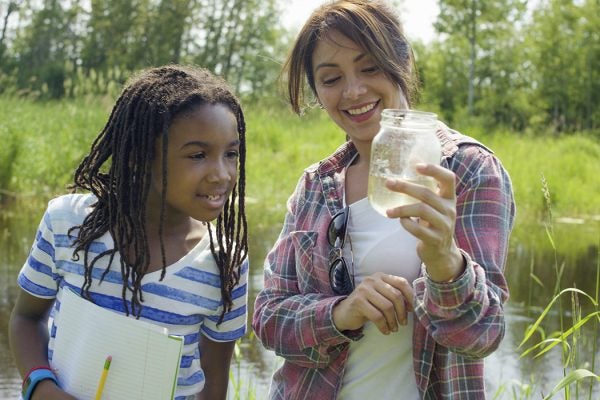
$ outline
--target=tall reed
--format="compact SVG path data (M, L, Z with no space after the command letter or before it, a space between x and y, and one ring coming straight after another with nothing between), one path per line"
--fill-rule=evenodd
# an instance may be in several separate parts
M559 267L558 253L554 238L551 195L547 181L542 175L542 190L546 204L546 217L544 223L546 233L554 251L555 263L556 283L554 287L554 295L552 299L535 322L526 329L524 337L519 346L520 349L532 338L535 333L542 333L540 341L522 352L521 358L534 353L535 358L543 356L557 345L561 345L563 377L544 398L544 400L551 399L562 390L565 400L573 398L571 386L575 385L575 399L581 399L581 384L584 379L589 379L588 398L591 400L594 392L594 382L600 382L600 377L594 372L596 364L595 360L597 352L598 326L600 319L599 303L600 281L600 249L596 269L596 278L595 297L574 287L562 289L561 279L564 269L564 263ZM579 342L583 328L587 324L591 323L594 343L591 358L591 370L583 367L579 358ZM558 304L558 312L560 324L560 330L545 336L542 324L555 304ZM571 296L571 309L572 323L570 328L565 328L564 316L566 312L563 301L563 296ZM587 299L593 308L587 315L582 315L582 309L580 303L580 298Z
M228 393L228 400L255 400L256 396L254 387L252 383L250 375L247 371L243 371L241 367L241 357L240 342L238 341L235 345L233 357L233 365L230 369L229 375L230 379Z

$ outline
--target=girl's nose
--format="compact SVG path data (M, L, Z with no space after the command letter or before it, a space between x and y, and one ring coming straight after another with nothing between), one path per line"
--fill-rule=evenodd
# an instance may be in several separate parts
M209 171L207 175L209 182L217 183L231 180L231 170L230 172L231 167L223 160L219 160L212 163Z
M346 86L344 87L343 96L347 99L354 100L366 93L366 87L364 83L361 79L353 78L349 78L346 83Z

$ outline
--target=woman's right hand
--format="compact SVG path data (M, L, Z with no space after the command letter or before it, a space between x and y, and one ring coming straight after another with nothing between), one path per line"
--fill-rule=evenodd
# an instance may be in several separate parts
M49 380L44 380L39 382L36 387L31 398L33 400L77 400L77 398L67 393L58 387L53 381Z
M337 304L333 310L333 321L337 329L341 331L359 329L368 321L373 322L384 335L398 330L398 325L407 325L407 312L413 312L413 292L412 285L405 279L401 277L378 272L365 278L354 290L349 296Z

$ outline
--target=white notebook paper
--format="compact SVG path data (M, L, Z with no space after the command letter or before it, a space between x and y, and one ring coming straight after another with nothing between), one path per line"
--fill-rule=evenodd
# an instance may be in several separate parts
M107 356L111 356L112 360L105 383L102 400L159 400L172 399L176 385L183 342L182 337L170 336L166 328L125 316L98 306L80 297L70 290L65 290L62 296L60 311L56 322L57 328L52 361L52 367L56 369L59 382L63 389L82 400L93 399L100 379Z

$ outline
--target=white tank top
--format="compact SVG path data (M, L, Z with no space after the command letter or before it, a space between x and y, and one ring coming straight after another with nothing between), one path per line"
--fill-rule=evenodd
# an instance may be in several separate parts
M345 368L342 387L338 396L339 400L393 399L419 400L413 368L412 353L412 332L413 314L409 313L407 325L399 327L398 331L385 335L380 332L373 323L368 323L363 327L364 338L350 344L349 356ZM347 231L350 241L346 240L343 253L347 261L352 259L349 242L351 242L354 261L354 267L350 267L357 285L367 276L379 271L404 277L410 282L417 278L420 270L420 260L416 253L417 240L403 228L398 219L389 219L376 212L366 198L350 205L350 211Z

